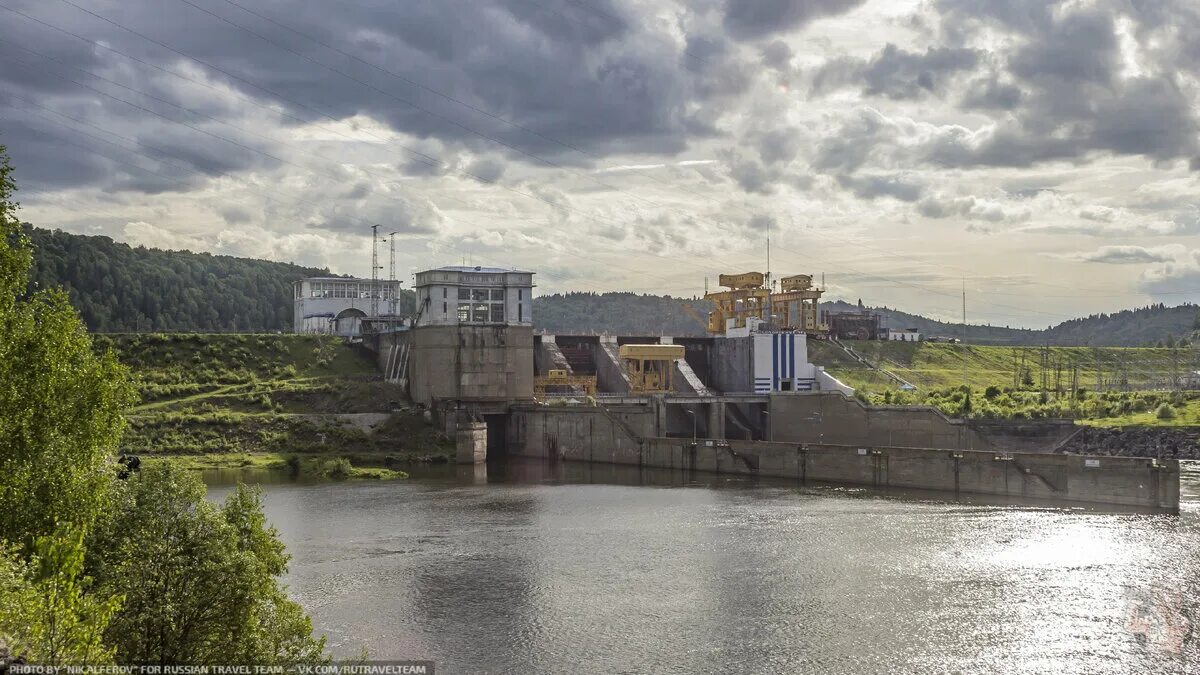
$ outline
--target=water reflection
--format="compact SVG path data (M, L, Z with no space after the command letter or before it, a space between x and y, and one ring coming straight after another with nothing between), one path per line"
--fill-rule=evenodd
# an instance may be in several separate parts
M1188 466L1180 516L1109 512L1057 506L1015 507L993 501L908 494L899 499L864 490L613 466L531 463L490 466L483 476L470 467L434 467L400 483L267 483L265 507L294 555L289 584L339 654L353 657L365 646L375 658L433 658L443 671L562 672L605 670L624 672L1047 672L1182 672L1197 655L1190 628L1176 641L1180 616L1192 620L1200 570L1199 471ZM220 498L232 476L213 476L212 497Z

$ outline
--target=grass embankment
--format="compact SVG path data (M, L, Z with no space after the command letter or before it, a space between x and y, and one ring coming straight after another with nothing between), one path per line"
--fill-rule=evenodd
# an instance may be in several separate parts
M916 386L916 391L901 391L901 384L875 369L868 368L831 343L813 340L809 342L810 360L855 389L864 401L874 404L922 404L935 406L948 415L981 418L1031 418L1066 417L1097 426L1194 426L1200 424L1200 392L1178 390L1188 379L1188 373L1198 369L1199 351L1187 348L1006 347L963 344L843 341L873 364Z
M97 348L113 348L122 362L131 367L142 401L130 410L121 451L149 458L166 457L194 468L258 467L287 469L309 475L326 474L332 477L397 477L400 473L378 467L417 461L441 461L453 454L449 441L430 427L419 413L405 408L395 387L378 380L371 357L333 337L302 335L160 334L98 335Z

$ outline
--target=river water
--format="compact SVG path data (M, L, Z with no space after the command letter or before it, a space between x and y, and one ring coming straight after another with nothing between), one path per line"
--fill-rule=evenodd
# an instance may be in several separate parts
M1106 512L1072 507L955 500L945 495L883 495L870 491L713 476L691 479L683 474L583 465L512 464L482 473L451 467L398 482L296 483L265 475L265 509L293 555L288 585L338 657L356 657L366 647L372 659L432 659L440 672L544 673L593 672L1079 673L1200 672L1200 466L1187 466L1181 515ZM219 499L229 491L230 474L211 474L210 498Z

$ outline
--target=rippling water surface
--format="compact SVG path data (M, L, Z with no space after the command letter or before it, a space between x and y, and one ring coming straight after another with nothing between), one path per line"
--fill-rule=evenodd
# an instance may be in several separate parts
M265 508L294 556L288 584L338 656L357 656L365 646L373 659L433 659L441 672L887 672L1072 673L1192 672L1200 654L1200 467L1187 467L1181 515L1110 513L1073 508L952 501L937 495L897 497L844 488L803 488L781 483L617 470L613 467L512 465L482 474L452 470L399 483L265 484ZM212 498L225 495L228 476L213 476Z

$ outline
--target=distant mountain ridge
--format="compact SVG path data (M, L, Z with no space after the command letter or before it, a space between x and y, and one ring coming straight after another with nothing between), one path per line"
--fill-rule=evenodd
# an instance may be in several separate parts
M130 246L103 236L78 235L28 226L27 231L35 246L30 288L63 287L91 330L108 332L145 331L231 332L236 331L290 331L292 327L292 282L308 276L330 276L329 270L271 261ZM551 333L704 336L703 319L712 306L703 299L616 292L574 292L534 297L533 312L536 329ZM968 341L988 344L1130 346L1152 345L1192 334L1198 327L1198 305L1187 304L1172 307L1157 305L1069 320L1042 331L971 324L965 329ZM889 327L916 328L925 335L962 336L963 327L890 308L867 308L883 315ZM822 311L857 311L857 305L836 301L821 304ZM413 291L404 289L400 311L412 311Z

